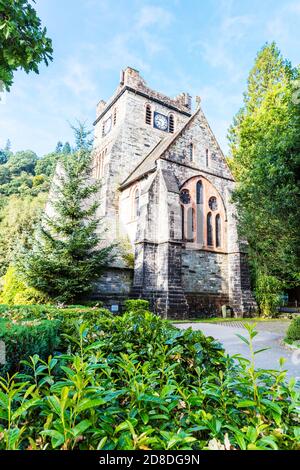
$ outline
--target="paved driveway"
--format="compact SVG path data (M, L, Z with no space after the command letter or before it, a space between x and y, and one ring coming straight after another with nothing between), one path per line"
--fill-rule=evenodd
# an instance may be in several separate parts
M289 377L295 377L300 381L300 352L296 357L296 362L294 351L282 345L281 342L289 325L289 321L268 321L258 323L256 329L260 332L254 339L254 343L255 349L270 348L269 350L256 355L256 362L257 368L275 369L279 369L279 359L283 356L286 360L284 367L288 372ZM195 330L201 330L205 335L214 337L222 343L226 351L230 354L241 354L245 357L249 357L249 352L246 344L241 341L236 335L237 333L247 337L249 336L242 323L238 321L230 322L221 322L217 324L209 323L187 323L175 324L179 328L186 328L191 327Z

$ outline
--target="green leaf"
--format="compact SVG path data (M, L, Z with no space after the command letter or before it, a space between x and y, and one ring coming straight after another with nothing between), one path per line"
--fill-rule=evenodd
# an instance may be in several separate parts
M80 402L76 407L75 409L76 413L81 413L81 412L91 408L96 408L107 403L103 398L98 398L94 399L85 399Z
M243 342L249 346L250 344L248 339L243 336L239 334L236 334L236 336L240 338Z
M141 410L140 415L144 424L146 425L149 421L149 414L146 412L142 411Z
M63 445L64 443L64 435L58 431L54 430L45 430L40 432L41 435L45 435L51 437L51 440L52 446L54 449Z
M251 406L255 406L258 404L255 401L251 400L242 400L237 403L237 407L240 408L246 408Z
M11 418L13 422L17 418L23 414L30 408L38 404L39 403L41 403L41 400L36 398L34 399L29 400L26 402L21 406L13 413Z
M129 422L127 421L125 421L121 423L115 428L115 434L120 433L118 432L123 431L129 429L130 429Z
M11 450L15 449L16 443L17 443L19 439L21 434L21 430L18 428L13 428L8 431L7 430L8 436L8 448Z
M264 436L264 437L260 439L257 443L257 445L262 446L268 446L272 448L274 450L278 450L278 446L276 442L276 439L272 436Z
M255 428L251 426L250 425L247 429L246 436L248 440L252 443L255 443L259 434L258 430Z
M255 355L260 353L271 349L269 346L268 348L264 348L254 351L254 353Z
M97 450L102 450L105 445L105 444L107 441L108 437L106 436L104 437L100 440L100 441L97 446Z
M92 422L88 420L82 420L81 422L77 424L73 430L73 433L75 437L77 437L85 432L92 424Z
M61 414L61 406L59 398L56 396L50 396L46 397L51 407L55 412L56 414L60 416Z

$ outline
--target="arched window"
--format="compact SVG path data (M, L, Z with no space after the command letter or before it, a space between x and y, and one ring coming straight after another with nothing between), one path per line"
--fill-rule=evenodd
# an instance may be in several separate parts
M148 103L148 105L146 105L146 113L145 120L146 124L151 125L152 121L152 114L151 107Z
M183 240L188 244L188 248L194 249L222 251L226 252L227 247L226 226L226 209L223 202L222 197L212 183L208 179L201 175L190 178L181 188L179 197L182 213L182 224Z
M117 122L117 110L115 107L113 115L113 125L115 126Z
M134 195L134 218L138 218L140 215L140 200L139 189L136 189Z
M198 181L196 187L196 203L199 204L203 204L203 188L202 181Z
M194 238L194 209L190 207L187 210L187 239L189 240L193 240Z
M216 215L215 225L216 235L215 233L216 245L217 248L221 247L221 228L222 230L221 223L221 218L219 214Z
M213 246L213 235L212 218L212 214L209 212L207 215L207 245L209 246Z
M175 126L174 123L174 117L172 113L169 117L169 131L170 133L174 133Z

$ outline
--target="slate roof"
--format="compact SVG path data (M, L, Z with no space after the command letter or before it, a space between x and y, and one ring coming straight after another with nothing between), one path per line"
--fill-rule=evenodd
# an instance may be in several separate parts
M158 143L146 156L136 167L133 171L121 184L121 189L129 185L152 171L155 171L156 167L156 162L169 148L176 140L187 127L199 112L199 109L197 109L194 114L190 117L183 127L173 134L167 136L161 139Z

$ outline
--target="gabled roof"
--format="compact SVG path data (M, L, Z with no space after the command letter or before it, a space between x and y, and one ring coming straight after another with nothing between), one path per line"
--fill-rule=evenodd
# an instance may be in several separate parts
M176 140L192 121L199 112L200 108L198 108L192 116L188 120L182 128L175 133L167 136L159 141L158 143L146 156L136 167L133 171L121 184L121 188L125 187L149 173L156 169L156 162L169 148Z

